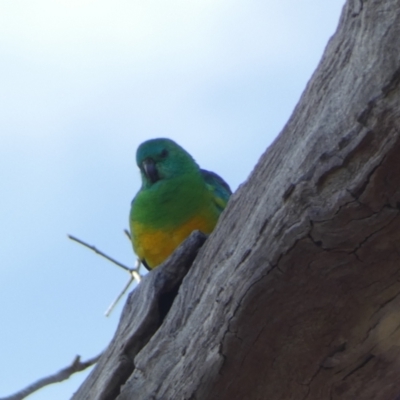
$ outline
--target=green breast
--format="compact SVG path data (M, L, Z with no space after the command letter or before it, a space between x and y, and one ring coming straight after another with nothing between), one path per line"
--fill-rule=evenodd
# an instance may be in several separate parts
M149 226L149 228L167 230L180 225L198 213L205 214L215 214L215 218L218 218L218 210L213 206L212 196L200 174L186 174L181 176L166 180L161 180L150 187L145 189L141 189L133 200L130 215L131 223L140 223Z

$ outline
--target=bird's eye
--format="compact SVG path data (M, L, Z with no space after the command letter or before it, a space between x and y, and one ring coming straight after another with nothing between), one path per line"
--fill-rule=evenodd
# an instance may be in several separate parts
M160 152L160 156L163 158L166 158L168 155L168 151L165 149L163 149L161 153Z

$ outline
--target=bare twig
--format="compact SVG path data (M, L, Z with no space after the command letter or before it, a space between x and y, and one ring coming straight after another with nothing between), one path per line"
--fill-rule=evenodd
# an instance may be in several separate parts
M131 275L129 280L121 292L108 308L105 313L105 316L109 316L116 305L126 292L133 281L136 280L139 284L141 280L141 276L139 271L140 269L141 263L139 259L137 259L136 263L135 268L131 269L130 272Z
M101 356L101 354L84 362L82 362L79 355L75 357L71 365L50 376L40 379L25 388L10 396L1 398L0 400L22 400L31 394L48 385L66 380L72 375L77 372L79 372L95 364ZM109 316L116 305L128 289L132 282L136 280L139 284L141 280L140 269L141 264L138 258L135 268L130 268L99 250L94 246L87 243L69 234L68 238L86 247L115 264L129 273L130 277L128 282L125 286L122 291L106 311L106 316ZM130 238L129 232L125 230L125 234Z
M103 252L99 250L94 246L87 243L71 235L68 235L68 238L90 249L96 253L112 262L130 273L131 269L125 265L119 262L113 258L107 255Z
M130 241L131 241L131 236L130 232L126 229L124 229L124 232Z
M99 355L88 360L84 362L82 362L79 355L76 356L71 364L67 367L62 369L56 373L48 376L37 381L31 384L25 388L10 396L6 397L0 398L0 400L21 400L25 398L31 394L48 385L55 383L61 382L67 379L76 372L80 372L93 365L100 359L101 353Z
M131 284L134 280L134 278L132 275L131 277L127 283L124 288L118 296L111 304L107 309L105 313L105 316L108 317L111 313L114 308L126 292Z
M109 316L116 305L122 297L126 292L133 281L135 280L139 283L141 279L140 269L141 263L138 258L136 262L135 268L130 268L114 259L103 252L99 250L94 246L87 243L71 235L68 235L69 239L70 239L86 247L115 264L123 269L129 273L130 277L128 282L125 286L122 291L118 296L112 303L105 312L105 316ZM126 230L124 230L125 234L130 238L130 233Z

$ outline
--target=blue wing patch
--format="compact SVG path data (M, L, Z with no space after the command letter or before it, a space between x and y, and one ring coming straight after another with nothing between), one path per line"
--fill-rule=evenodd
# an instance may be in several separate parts
M229 186L220 176L213 172L201 169L201 173L205 181L208 188L213 194L214 200L217 207L221 212L225 207L227 203L232 192Z

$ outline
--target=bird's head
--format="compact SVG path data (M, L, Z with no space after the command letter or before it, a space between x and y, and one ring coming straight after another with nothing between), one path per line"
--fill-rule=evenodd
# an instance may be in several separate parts
M164 138L159 138L146 141L141 144L138 148L136 156L137 164L141 172L143 187L149 187L159 181L174 178L193 171L198 171L199 167L189 153L188 153L180 146L172 140Z

